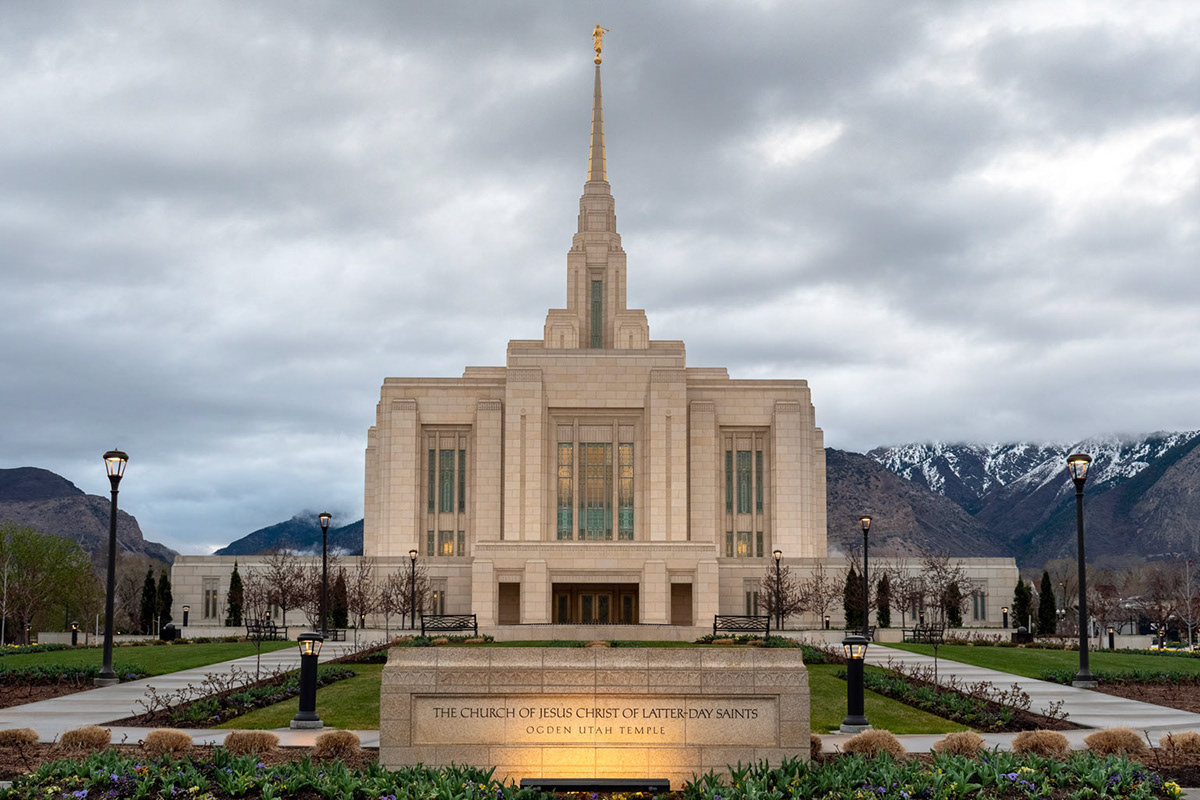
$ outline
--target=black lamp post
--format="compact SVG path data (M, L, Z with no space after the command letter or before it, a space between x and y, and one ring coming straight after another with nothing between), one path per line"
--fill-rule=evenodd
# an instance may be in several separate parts
M1115 650L1115 627L1111 625L1107 627L1108 641L1110 651Z
M324 637L316 633L303 633L298 636L298 644L301 655L299 706L298 711L290 724L291 729L313 729L323 727L323 723L316 712L315 701L317 674L317 663Z
M824 617L824 630L830 630L830 624L831 620L830 615L826 614Z
M417 549L410 549L409 553L410 561L410 630L415 630L416 614L416 596L415 573L415 565L417 557Z
M1097 685L1089 669L1089 628L1086 599L1086 572L1083 515L1083 490L1091 457L1082 453L1076 453L1069 456L1067 460L1068 469L1076 489L1076 504L1079 596L1079 669L1072 683L1075 687L1091 688Z
M774 606L776 614L776 626L777 630L782 630L781 587L781 569L780 565L782 554L781 550L775 549L772 554L774 559L776 575Z
M320 607L320 629L323 634L327 629L327 621L328 607L327 603L328 581L327 546L327 534L331 516L328 512L323 512L318 516L322 532L322 577Z
M188 626L188 621L190 609L190 605L183 605L182 608L183 617L182 620L182 626L184 627Z
M71 646L77 646L78 642L78 638L79 626L77 622L71 622Z
M108 686L118 683L119 679L114 670L112 662L116 543L117 527L118 487L128 461L128 454L115 449L105 453L103 457L110 482L111 493L105 614L105 625L103 645L103 660L101 670L93 682L97 686Z
M864 684L864 667L865 655L868 645L868 639L858 634L853 634L846 637L842 642L844 653L847 659L847 713L840 727L840 733L857 733L871 727L865 715Z
M1002 626L1006 630L1009 626L1009 608L1006 606L1002 608L1002 613L1003 617Z
M860 517L860 523L863 533L864 546L863 551L863 578L862 635L864 639L870 640L868 623L869 619L869 589L868 566L868 534L873 518L864 515Z

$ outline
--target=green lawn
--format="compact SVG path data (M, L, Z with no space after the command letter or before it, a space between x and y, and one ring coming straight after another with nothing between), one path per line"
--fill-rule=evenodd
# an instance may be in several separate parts
M380 679L383 665L351 665L358 675L317 690L317 712L327 727L356 730L376 730L379 726ZM873 726L899 733L940 733L968 729L962 726L880 696L868 691L865 698L865 711ZM816 665L808 667L812 699L812 729L819 733L825 733L839 726L846 713L846 683L835 676L840 667L832 665ZM298 710L298 699L292 699L238 718L219 727L231 729L269 729L287 727Z
M253 641L229 643L221 642L180 645L116 646L113 651L113 665L137 665L147 670L149 675L155 676L255 655L257 646ZM102 665L103 659L103 648L83 647L39 653L5 655L0 660L0 670L42 665L59 664L70 666ZM296 647L295 642L279 641L263 641L261 645L263 654L289 647Z
M1076 651L997 647L978 647L963 645L943 645L938 647L937 657L1037 679L1044 670L1078 668L1080 654ZM1143 655L1091 650L1089 654L1089 666L1092 671L1150 670L1183 674L1200 674L1200 658L1169 656ZM933 655L932 645L908 644L889 644L888 647L929 656Z
M382 664L349 664L356 673L355 677L333 683L317 690L316 712L327 727L351 730L375 730L379 728L379 710ZM263 729L286 728L298 712L298 698L294 698L234 719L218 727L228 729Z

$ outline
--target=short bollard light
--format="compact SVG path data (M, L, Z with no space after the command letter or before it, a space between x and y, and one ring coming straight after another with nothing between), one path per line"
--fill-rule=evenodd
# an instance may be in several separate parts
M1115 631L1114 626L1108 626L1107 629L1109 649L1111 650L1115 650Z
M840 733L858 733L871 727L865 715L865 703L864 668L865 656L869 643L866 637L859 634L855 634L846 637L842 642L844 653L847 660L847 713L840 727Z
M182 624L184 627L188 626L189 615L190 609L190 605L183 605L182 608L183 615Z
M1003 621L1002 626L1005 629L1009 628L1009 608L1006 606L1002 608Z
M311 729L322 728L323 724L315 709L317 675L317 663L324 637L315 633L303 633L297 638L301 656L299 710L289 725L293 729Z
M830 615L826 614L824 617L824 629L829 630L830 628Z
M71 646L78 646L78 637L79 627L78 622L71 622Z

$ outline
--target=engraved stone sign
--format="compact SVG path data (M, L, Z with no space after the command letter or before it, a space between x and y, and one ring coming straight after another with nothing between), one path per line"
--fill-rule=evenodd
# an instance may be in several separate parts
M807 675L799 650L741 648L629 649L493 648L392 648L382 681L380 760L390 768L411 764L466 764L496 768L497 778L517 780L527 777L591 777L670 778L675 785L711 769L722 771L731 764L808 755L809 701Z

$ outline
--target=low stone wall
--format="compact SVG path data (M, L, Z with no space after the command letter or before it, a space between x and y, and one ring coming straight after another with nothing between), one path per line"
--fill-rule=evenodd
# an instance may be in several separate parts
M810 723L808 675L799 650L746 648L578 648L400 647L391 649L381 685L380 761L390 769L412 764L495 766L497 778L668 778L676 788L690 778L740 762L779 761L808 754Z

